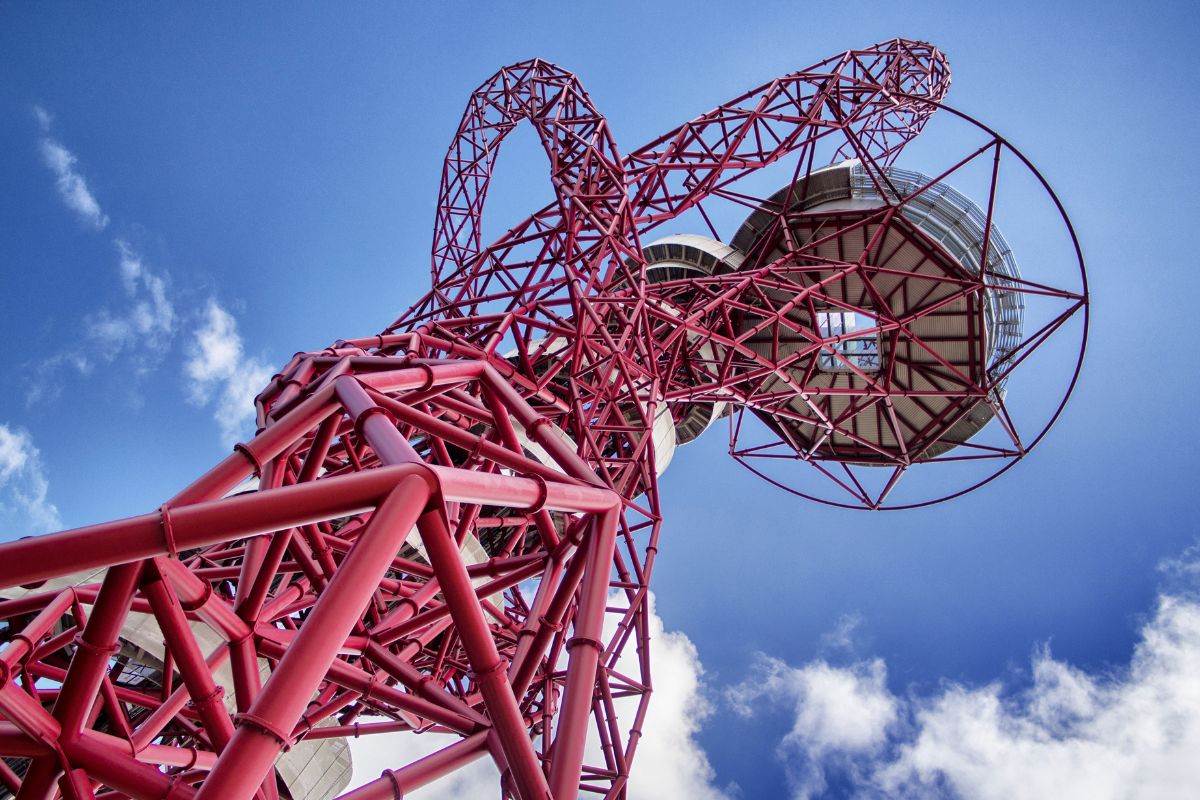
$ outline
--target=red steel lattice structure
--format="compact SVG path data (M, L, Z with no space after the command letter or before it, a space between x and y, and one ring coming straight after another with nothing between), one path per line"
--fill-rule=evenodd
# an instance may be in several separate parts
M748 92L625 156L574 75L537 59L502 69L473 94L445 161L435 229L431 291L383 333L296 356L258 397L258 435L153 513L1 545L0 782L19 798L274 798L294 792L276 766L285 752L301 744L404 731L456 733L457 742L340 796L393 799L484 756L495 759L505 797L563 799L585 792L623 798L651 695L648 590L661 528L657 477L667 450L732 411L733 452L743 460L785 449L789 460L813 466L845 494L828 502L882 509L901 475L921 462L995 460L1001 472L1041 438L1066 396L1036 435L1024 439L1004 401L1008 374L1086 305L1086 283L1071 291L1024 279L1003 264L992 222L1001 154L1015 150L987 129L988 142L935 179L895 169L895 159L940 105L950 81L945 58L927 43L897 40L837 56ZM479 222L500 143L521 122L531 123L549 156L555 201L485 247ZM980 157L992 162L991 193L971 231L981 231L980 253L954 254L931 217L958 202L939 187L947 176ZM744 204L752 214L731 248L698 236L642 246L646 232L701 206L709 199ZM795 161L786 189L765 200L733 190L738 178L787 159ZM1057 300L1063 306L1028 336L1018 329L1023 296ZM745 413L758 416L777 441L756 446L738 444ZM989 420L1009 438L1003 447L967 442ZM857 474L886 475L874 493Z

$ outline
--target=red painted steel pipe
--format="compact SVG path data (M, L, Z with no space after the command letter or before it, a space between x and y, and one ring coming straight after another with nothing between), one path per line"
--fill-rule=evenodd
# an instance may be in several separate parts
M488 726L489 722L484 716L458 698L431 684L429 678L376 642L368 642L365 655L398 681L408 687L412 692L429 701L443 706L448 710L476 723L481 726Z
M601 641L604 612L607 602L608 586L619 519L618 511L609 511L596 519L586 545L586 559L578 609L574 622L574 637L566 643L569 654L567 675L555 739L550 777L554 800L573 800L578 795L580 771L582 766L588 719L591 711L596 681L596 671L604 645Z
M245 445L169 501L168 505L177 506L221 498L247 478L258 473L263 465L281 453L307 431L312 429L337 408L331 386L318 389L288 413L254 438L252 445Z
M60 724L59 748L77 740L95 704L105 677L110 655L115 651L115 644L137 586L142 567L141 563L121 565L108 571L102 584L92 614L79 637L77 651L71 661L52 712ZM18 797L22 800L45 797L51 794L55 783L62 772L58 760L48 755L32 760Z
M33 651L35 645L54 627L65 612L70 608L75 596L74 590L64 589L45 605L43 609L31 620L27 623L20 633L13 635L9 645L0 654L0 660L10 668L22 661ZM0 679L6 679L6 675L0 674Z
M82 736L67 742L64 749L71 762L87 771L91 777L137 800L189 800L195 796L195 790L190 786L164 774L154 767L137 761L96 737Z
M540 503L549 509L575 512L603 512L620 504L621 496L608 488L550 481L540 482L527 478L476 472L468 470L431 465L430 469L436 474L445 499L469 503L492 504L509 504L519 507L535 507Z
M206 731L216 752L221 753L233 735L233 722L229 717L223 702L224 690L216 684L204 656L194 638L182 609L168 586L160 575L154 574L152 579L143 581L142 592L150 602L158 625L195 707L204 723Z
M190 611L230 642L237 642L245 639L252 633L249 625L236 614L225 599L216 594L208 583L198 578L177 560L157 557L154 561L155 568L170 585L181 603L186 605Z
M381 777L339 797L338 800L402 800L405 794L463 767L487 754L488 732L480 732L429 755L399 770L386 770Z
M334 383L334 387L348 414L362 430L365 437L371 444L382 462L391 465L424 463L408 441L398 433L377 404L370 398L357 379L349 376L341 376ZM417 370L399 370L400 373L420 373L421 379L435 380L436 370L430 376Z
M473 734L479 727L476 722L440 705L376 681L373 675L341 660L334 660L328 666L327 679L345 688L381 699L399 708L464 734ZM281 659L289 650L280 643L268 640L263 642L261 650L264 656Z
M527 732L526 726L504 671L505 663L498 653L456 543L445 522L442 508L420 514L417 527L429 561L436 575L496 729L522 800L546 800L549 796L549 787ZM363 423L364 434L383 461L406 458L411 447L392 424L370 427ZM368 398L360 386L346 386L346 394L356 401L354 415L357 424L364 420L368 423L381 418L378 413L369 413L380 408Z
M435 510L424 513L418 522L418 528L430 562L438 576L450 613L470 662L480 691L484 698L522 800L544 800L551 797L547 781L533 748L523 719L505 672L506 662L500 657L458 550L440 512Z
M281 750L291 743L285 740L304 711L308 701L326 674L328 664L336 659L337 650L352 628L434 490L420 466L413 468L418 473L404 477L372 517L367 530L339 568L311 612L299 636L288 649L249 711L242 715L229 747L229 756L218 761L197 796L201 800L251 798Z
M177 507L169 510L175 549L182 551L370 510L407 474L426 474L423 466L403 465L381 468L276 489ZM166 556L171 552L164 535L161 513L153 513L13 542L5 545L5 558L0 560L0 588L156 556Z
M41 704L11 681L7 674L2 674L3 683L0 683L0 712L21 734L27 741L52 745L60 739L61 727L59 721L43 708Z
M184 707L188 700L189 694L186 686L180 686L135 728L131 740L134 747L139 750L146 747L170 722ZM223 665L228 658L230 651L228 645L222 645L206 658L205 663L212 674Z

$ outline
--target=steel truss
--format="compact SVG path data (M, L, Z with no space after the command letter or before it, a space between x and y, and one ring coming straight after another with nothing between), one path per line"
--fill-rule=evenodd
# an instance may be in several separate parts
M814 353L838 344L810 322L819 306L857 307L830 287L853 276L867 291L891 271L869 244L854 258L831 258L818 248L859 231L881 243L889 230L944 262L939 246L902 220L901 209L928 186L901 197L890 182L892 163L940 104L950 82L945 58L929 44L897 40L840 55L746 93L624 156L575 76L541 60L503 68L473 94L445 161L433 243L433 289L386 331L294 357L257 399L258 434L151 514L8 543L0 548L0 638L0 782L19 798L278 798L292 791L276 769L287 750L335 740L405 731L455 733L457 742L342 795L346 799L395 798L481 758L493 758L502 776L499 794L521 798L624 797L651 695L648 589L662 529L652 432L666 410L679 417L696 404L728 404L771 420L791 456L828 473L860 506L883 506L838 465L878 462L900 474L929 455L955 419L984 402L1014 437L1007 459L1028 452L997 390L1013 367L1086 302L1086 290L1061 290L990 273L986 241L977 274L951 264L921 281L898 276L908 315L897 319L881 294L869 306L882 340L939 353L913 333L913 322L962 300L976 317L992 284L1062 299L1067 309L997 362L925 358L925 390L858 369L852 404L836 419L820 398L798 411L788 401L811 395ZM730 200L774 216L771 239L739 270L677 280L649 281L641 236L708 200ZM819 148L859 160L886 207L869 215L831 215L821 233L769 255L789 234L794 207L739 195L729 188L739 178L791 156L794 183L811 174ZM548 154L556 200L485 247L479 224L500 143L521 122L532 124ZM917 430L886 409L899 397L952 397L944 418ZM890 447L862 437L847 419L869 412L891 426ZM130 631L155 630L156 650ZM987 156L1009 146L994 135Z

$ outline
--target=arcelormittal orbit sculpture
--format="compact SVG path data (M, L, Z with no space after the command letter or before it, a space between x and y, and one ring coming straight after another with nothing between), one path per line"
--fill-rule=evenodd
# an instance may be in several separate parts
M651 696L648 585L660 543L659 476L676 448L727 416L732 454L764 476L808 498L875 509L928 503L897 488L911 468L963 472L971 489L1023 457L1058 416L1078 373L1088 308L1081 256L1061 206L1025 158L992 131L949 109L938 115L976 138L931 177L893 165L940 105L951 79L943 54L925 43L897 40L843 54L761 86L624 155L574 75L538 59L504 68L474 92L446 157L436 218L431 291L382 333L295 356L257 398L258 433L196 482L145 515L9 543L0 548L0 784L19 799L333 797L347 781L346 738L404 731L454 733L454 742L340 797L394 799L483 757L496 761L502 796L563 800L584 792L624 798ZM488 246L479 222L500 141L522 121L532 125L547 153L555 199ZM1024 278L996 226L1004 179L1019 172L1042 192L1049 211L1034 228L1058 230L1067 254L1056 261L1034 247L1035 263L1067 265L1067 289L1046 269ZM1035 366L1033 390L1021 396L1009 377L1037 351L1067 362L1062 371ZM740 204L745 221L726 244L711 221ZM647 233L669 222L712 235L675 234L647 244ZM977 205L949 186L975 175L984 198ZM1031 397L1039 422L1029 429L1018 413ZM1046 402L1045 385L1056 376L1065 387ZM821 493L796 475L812 475L834 494Z

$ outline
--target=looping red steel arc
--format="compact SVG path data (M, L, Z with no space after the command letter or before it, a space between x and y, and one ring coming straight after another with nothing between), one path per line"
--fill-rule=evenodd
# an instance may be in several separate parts
M1079 311L1086 317L1086 286L1062 290L1021 276L993 222L1000 153L1011 149L999 136L934 179L897 168L895 160L940 105L950 82L945 58L927 43L897 40L838 56L750 91L625 156L574 75L536 59L503 69L474 92L446 158L435 228L431 292L382 333L295 356L257 399L259 434L155 512L0 546L0 756L0 783L18 797L248 798L333 797L347 780L345 738L404 732L451 735L446 746L339 797L394 799L483 757L493 759L501 776L497 794L521 798L624 797L652 697L649 586L662 528L657 479L677 448L728 415L736 458L779 457L813 466L856 505L879 509L910 466L933 461L1021 458L1045 431L1024 439L1005 402L1008 374ZM556 199L488 246L479 225L500 141L527 120L546 149ZM980 156L994 159L990 195L981 209L947 186L946 179ZM766 199L733 190L740 177L795 159L786 187ZM745 205L749 216L729 245L719 240L705 202ZM648 231L689 213L713 235L675 235L644 244ZM1063 306L1026 335L1029 296ZM741 439L751 416L774 442L751 445ZM981 445L975 435L989 424L1012 442ZM883 475L875 492L855 472Z

